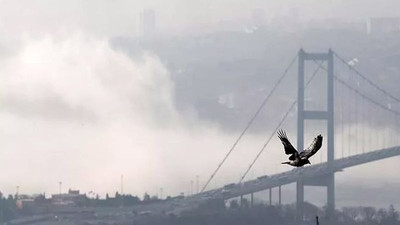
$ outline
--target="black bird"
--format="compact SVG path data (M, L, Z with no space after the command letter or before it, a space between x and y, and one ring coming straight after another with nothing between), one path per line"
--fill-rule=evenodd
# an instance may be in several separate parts
M311 164L309 160L308 159L316 153L321 147L323 138L321 134L316 137L312 143L308 148L301 152L298 152L292 145L288 139L286 134L284 130L279 130L277 133L281 141L284 146L285 152L287 155L291 155L289 158L290 161L284 162L281 163L284 164L288 164L295 167L301 167L305 165L306 164Z

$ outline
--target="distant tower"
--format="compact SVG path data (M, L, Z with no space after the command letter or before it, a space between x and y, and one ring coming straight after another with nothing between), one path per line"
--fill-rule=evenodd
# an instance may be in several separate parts
M62 183L63 182L59 181L59 193L61 196L62 188Z
M123 195L123 191L124 191L123 187L124 183L123 182L123 178L124 178L122 174L121 176L121 182L120 187L121 185L120 190L121 188L120 192L121 190L121 195Z
M155 12L152 10L144 10L140 13L139 20L139 33L141 37L146 38L153 38L156 32L156 23Z

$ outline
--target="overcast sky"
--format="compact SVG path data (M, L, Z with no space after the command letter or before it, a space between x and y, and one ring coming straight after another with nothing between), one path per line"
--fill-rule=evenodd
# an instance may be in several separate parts
M285 16L296 10L304 21L316 18L329 18L336 17L349 21L361 21L371 16L399 15L400 2L396 0L377 1L345 0L320 1L316 0L299 1L231 0L198 1L188 0L161 0L139 1L117 0L71 0L65 1L43 0L0 0L0 172L0 191L13 194L18 184L23 193L35 193L39 192L54 193L58 191L58 182L63 181L63 189L74 188L88 192L92 190L103 195L107 192L112 193L119 190L120 174L125 176L125 190L141 196L145 191L156 194L161 186L167 194L188 193L190 180L199 174L203 183L233 142L237 134L220 131L217 125L194 118L189 121L176 110L174 103L174 86L167 68L155 54L146 51L139 60L133 60L123 53L115 50L109 45L109 38L116 36L131 36L137 34L138 14L144 9L154 9L157 17L157 26L165 33L168 29L173 32L194 31L198 25L251 18L252 9L263 8L268 19ZM255 134L246 138L246 145L240 146L238 152L228 163L222 177L211 185L217 186L225 182L236 182L266 137ZM286 169L273 164L259 166L252 176L265 172L270 173L280 172ZM276 150L270 156L279 162L285 160L285 156ZM243 154L247 157L248 163L243 163ZM282 147L275 140L272 146Z

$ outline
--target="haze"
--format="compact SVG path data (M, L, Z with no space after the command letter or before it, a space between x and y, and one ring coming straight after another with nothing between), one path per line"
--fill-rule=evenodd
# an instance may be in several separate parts
M314 51L332 47L352 57L360 58L360 69L368 72L371 67L380 68L384 64L369 64L360 52L365 47L356 40L370 17L399 17L400 2L396 0L267 1L255 0L221 0L211 1L177 0L166 1L162 0L140 1L114 0L57 1L47 0L22 1L0 0L0 171L0 191L6 194L15 193L17 185L22 193L57 193L60 180L64 191L70 188L79 189L83 192L93 191L103 196L120 190L120 176L124 175L124 191L141 196L145 193L158 194L159 188L163 188L168 196L190 191L190 181L199 175L201 186L218 164L286 66L301 47ZM286 109L296 97L296 66L286 89L281 87L276 95L280 97L269 104L261 119L241 143L212 183L210 188L237 181L271 132L284 111L278 109L283 103ZM399 186L398 175L391 172L400 168L395 158L379 163L372 163L350 170L346 177L338 175L338 192L354 194L354 184L365 182L372 188L380 188L387 182L396 187L387 187L388 195L364 204L390 204L390 193L396 194ZM290 169L279 164L286 158L276 137L250 174L249 179ZM147 46L141 33L139 15L144 9L155 13L155 31L149 39L151 44ZM236 38L235 33L252 33L257 22L266 26L269 33L251 41ZM326 40L327 32L337 29L351 29L345 26L354 27L353 37L335 37ZM294 112L284 125L295 142L296 116ZM399 82L399 62L386 74ZM393 82L379 80L381 85L400 96ZM307 141L319 133L326 134L325 130L317 131L321 127L318 123L307 135ZM379 132L386 128L377 125L365 128ZM390 128L394 140L398 132L397 128ZM355 203L338 200L338 204L349 205ZM191 47L203 42L205 48L197 47ZM203 66L204 70L190 70ZM323 160L324 155L314 160Z

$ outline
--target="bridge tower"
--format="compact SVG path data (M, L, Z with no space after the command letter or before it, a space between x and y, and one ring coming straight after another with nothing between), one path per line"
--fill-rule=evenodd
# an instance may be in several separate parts
M333 51L329 50L328 53L307 53L301 48L298 54L298 116L297 149L304 149L304 122L307 120L323 120L327 121L327 137L323 137L327 144L327 160L328 168L332 168L334 161L334 69ZM304 81L305 73L305 61L316 61L327 62L327 110L321 111L313 111L305 109L304 104L304 95L305 85ZM334 215L335 209L335 192L334 187L335 185L334 172L326 176L317 178L310 180L300 180L297 182L296 193L296 216L298 221L302 221L303 217L304 186L320 186L327 187L327 216L330 217Z

